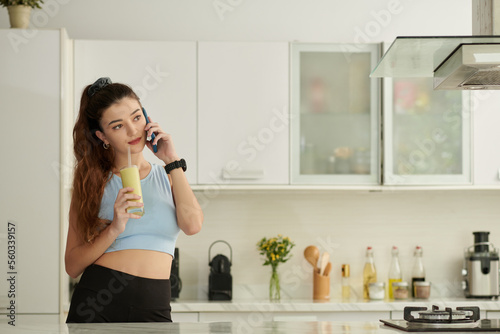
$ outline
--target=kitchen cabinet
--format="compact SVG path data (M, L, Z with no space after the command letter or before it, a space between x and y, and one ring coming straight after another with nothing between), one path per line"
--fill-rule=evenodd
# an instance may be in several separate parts
M380 181L380 80L369 78L370 71L378 62L380 55L380 44L318 44L292 43L291 49L291 184L327 184L378 185Z
M198 183L207 185L250 184L289 184L289 160L288 141L289 131L288 88L288 42L200 42L198 48Z
M487 311L486 314L486 319L500 319L500 311Z
M173 322L199 322L199 313L195 312L171 312L171 315Z
M0 269L2 276L0 283L0 314L11 313L7 308L14 303L16 314L43 314L58 315L60 311L61 246L62 222L65 218L69 194L68 173L72 168L71 160L66 153L70 137L66 124L71 123L71 74L72 70L71 45L65 30L36 30L10 29L0 31L0 79L2 107L7 118L0 136L0 149L4 158L0 180L2 191L0 195Z
M196 80L197 76L196 59L196 42L131 41L83 40L76 40L75 45L75 86L74 90L75 100L75 113L78 113L81 94L86 85L92 84L98 77L110 77L113 82L119 82L131 86L139 97L143 106L154 122L158 122L164 131L172 135L178 155L187 161L188 167L186 174L188 181L192 184L197 184L197 120L196 113L197 103ZM146 149L144 155L148 161L163 164L153 153Z
M466 91L438 90L433 90L433 78L397 78L385 80L384 95L384 174L383 183L389 185L462 185L471 183L471 104L470 93Z
M377 321L380 319L389 319L390 315L390 312L374 312L347 311L343 312L226 312L228 313L220 312L215 313L205 312L200 313L199 318L199 322L235 322L240 324L243 326L250 326L255 323L271 321L349 321Z
M471 115L473 122L473 167L474 185L481 187L481 186L500 187L500 153L500 133L499 129L500 121L500 92L491 90L472 92L472 99L474 107L474 111Z

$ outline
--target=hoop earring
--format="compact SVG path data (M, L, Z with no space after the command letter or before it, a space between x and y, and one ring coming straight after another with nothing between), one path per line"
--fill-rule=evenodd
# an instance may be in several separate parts
M105 143L103 143L103 147L105 150L109 149L110 145Z

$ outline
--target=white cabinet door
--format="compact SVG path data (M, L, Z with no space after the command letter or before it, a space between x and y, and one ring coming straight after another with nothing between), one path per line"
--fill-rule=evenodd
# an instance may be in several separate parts
M199 322L199 313L195 312L172 312L171 315L173 322L178 322L176 323L183 322Z
M385 79L384 96L384 184L391 185L448 185L471 184L471 133L470 112L471 108L470 93L466 91L433 90L433 78L403 78Z
M364 312L360 311L332 312L288 312L257 311L253 312L200 312L200 322L232 322L238 324L242 329L251 328L252 324L256 324L264 322L275 321L285 321L287 322L294 321L375 321L382 319L390 319L390 312L386 311L378 311Z
M198 180L200 184L289 184L289 161L288 138L289 134L288 99L288 44L283 42L263 43L201 42L198 48L199 54L198 95L199 101L198 112L199 128L198 149L199 173Z
M292 55L291 62L292 66L291 87L292 94L291 173L291 184L339 184L376 185L380 183L380 80L369 77L370 72L379 60L380 44L322 44L294 43L291 47Z
M473 124L473 148L474 184L481 186L500 186L500 92L487 90L489 91L473 92L472 96L474 109L472 114Z
M81 94L86 85L93 83L98 77L110 77L113 82L119 82L131 86L138 95L142 104L154 122L158 122L165 132L172 134L177 153L187 161L188 167L186 174L188 181L195 185L197 172L196 151L196 42L122 41L86 40L77 40L75 44L75 112L78 113ZM147 161L164 164L146 148L144 152Z
M5 121L0 136L0 150L4 159L0 176L0 269L2 276L0 283L0 313L9 312L6 304L15 303L15 313L40 313L59 314L60 243L61 187L59 168L62 164L60 155L61 141L61 47L63 30L37 30L28 35L25 29L0 30L0 80L2 108ZM11 240L9 253L11 262L7 262L7 242ZM10 238L8 231L10 226Z

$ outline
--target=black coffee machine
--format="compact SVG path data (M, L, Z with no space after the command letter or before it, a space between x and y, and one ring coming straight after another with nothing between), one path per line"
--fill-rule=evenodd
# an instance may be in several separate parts
M210 268L209 283L209 300L232 300L232 277L230 271L231 264L232 260L232 248L227 242L222 240L214 241L209 248L209 264ZM219 254L215 256L211 261L210 256L211 249L213 245L220 242L225 243L229 247L230 253L230 260L225 255Z

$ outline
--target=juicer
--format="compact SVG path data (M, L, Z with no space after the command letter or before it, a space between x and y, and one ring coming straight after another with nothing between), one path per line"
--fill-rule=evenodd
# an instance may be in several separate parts
M464 266L462 271L463 279L463 286L466 298L495 298L499 296L499 251L493 244L488 241L489 232L473 232L475 244L465 249L464 254Z

